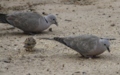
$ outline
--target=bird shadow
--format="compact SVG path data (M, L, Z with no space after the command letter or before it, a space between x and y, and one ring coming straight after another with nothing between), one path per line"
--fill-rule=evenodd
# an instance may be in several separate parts
M81 60L82 58L82 60L86 59L90 59L94 60L98 59L99 60L103 59L104 60L110 60L110 56L102 55L97 56L93 57L84 57L77 53L78 54L70 54L66 53L68 54L56 54L51 57L56 58L58 57L59 59L59 57L64 58L72 59ZM109 58L108 59L108 57L109 57ZM112 57L111 58L112 60Z
M8 32L0 33L0 36L6 36L4 35L13 36L13 35L20 36L29 36L40 35L49 34L51 32L46 31L44 32L43 32L32 34L27 34L23 32Z
M4 31L2 30L14 30L16 28L14 27L10 27L8 28L4 28L0 29L0 30Z

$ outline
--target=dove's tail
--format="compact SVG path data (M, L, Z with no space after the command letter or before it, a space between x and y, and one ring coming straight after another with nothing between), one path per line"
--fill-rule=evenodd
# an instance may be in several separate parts
M65 41L64 43L64 38L56 37L52 38L39 38L41 39L50 40L54 40L61 43L66 45Z
M53 38L54 40L66 45L65 41L64 43L64 38L56 37Z
M52 38L41 38L39 39L51 40L55 40Z
M5 14L1 14L0 12L0 22L3 23L9 23L6 19L7 15Z

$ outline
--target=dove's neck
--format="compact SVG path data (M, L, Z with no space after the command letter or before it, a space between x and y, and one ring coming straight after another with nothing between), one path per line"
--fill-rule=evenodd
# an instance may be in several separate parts
M49 17L50 16L46 16L44 17L46 22L49 26L52 25L51 20Z
M103 51L107 50L104 44L105 41L103 39L99 39L99 48L102 52Z
M96 43L96 47L94 51L93 49L89 54L94 55L98 55L104 52L106 49L104 45L102 40L99 40L97 44Z
M35 28L37 29L35 30L40 32L48 28L49 28L50 24L48 20L47 21L46 17L43 17L43 19L40 18L39 21L39 25L40 23L39 27Z
M46 23L48 24L48 20L44 17Z

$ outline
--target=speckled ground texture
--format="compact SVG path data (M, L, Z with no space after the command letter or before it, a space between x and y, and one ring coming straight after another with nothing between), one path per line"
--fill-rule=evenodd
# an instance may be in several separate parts
M42 33L41 34L31 35L26 35L20 30L16 28L14 29L9 29L13 26L11 26L7 24L0 23L0 75L120 75L120 0L8 0L1 0L0 3L0 12L3 13L11 13L17 11L33 11L37 12L41 14L44 12L48 14L55 14L58 20L59 26L52 25L50 28L52 28L52 32L48 31L48 29ZM100 58L89 59L81 58L81 55L76 52L73 50L55 41L47 40L40 40L39 38L45 37L49 37L51 38L57 36L71 36L80 35L83 34L90 34L95 35L101 37L116 38L116 40L112 41L111 42L111 48L110 46L111 51L110 53L106 51L102 54L98 56ZM24 42L26 38L31 37L29 36L33 36L37 42L34 52L26 52L23 47L23 42Z

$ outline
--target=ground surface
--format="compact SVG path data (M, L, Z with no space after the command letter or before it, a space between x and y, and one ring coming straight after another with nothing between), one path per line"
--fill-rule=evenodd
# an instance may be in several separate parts
M73 0L22 0L1 0L0 3L1 4L0 8L0 12L6 13L10 13L14 11L29 11L31 10L39 13L42 14L42 12L49 14L51 13L57 16L59 27L54 26L53 24L50 28L52 28L54 32L50 32L47 30L42 33L43 34L39 34L32 36L36 39L37 43L35 47L36 51L34 52L25 52L23 47L23 43L26 38L33 35L26 35L22 33L22 31L16 28L14 29L8 29L12 27L9 25L0 23L0 75L120 75L120 0L79 0L81 1ZM111 53L105 52L98 57L100 58L92 59L88 59L80 58L80 55L76 52L69 48L59 43L54 41L44 40L39 40L39 38L44 37L65 36L76 35L80 35L83 34L92 34L97 36L102 37L116 38L118 40L112 41L111 42Z

